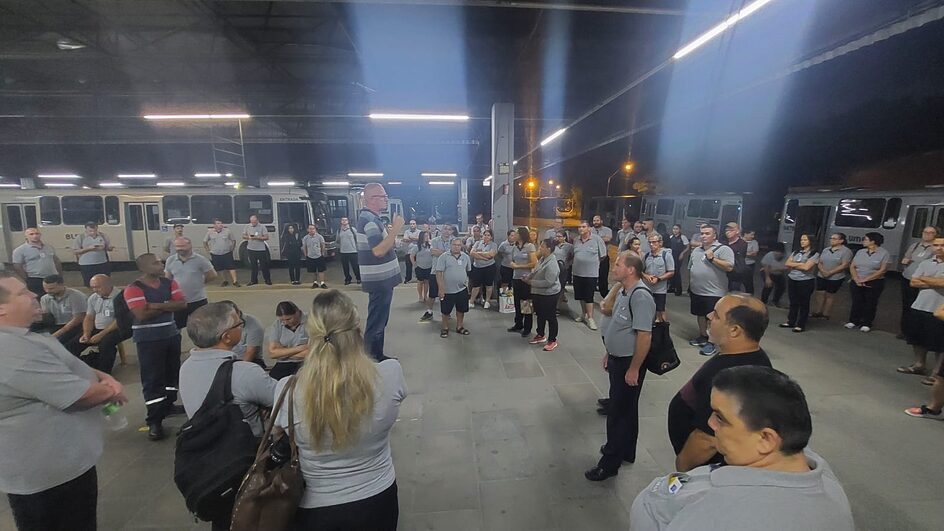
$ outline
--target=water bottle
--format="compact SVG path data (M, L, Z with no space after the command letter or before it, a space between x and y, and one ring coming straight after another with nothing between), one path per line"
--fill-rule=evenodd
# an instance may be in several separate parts
M116 403L109 403L102 408L106 428L110 431L120 431L128 426L128 420L120 405Z

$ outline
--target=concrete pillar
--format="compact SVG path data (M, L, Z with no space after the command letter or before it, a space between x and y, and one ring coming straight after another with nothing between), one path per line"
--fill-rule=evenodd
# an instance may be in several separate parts
M497 103L492 106L491 129L491 175L493 176L491 190L491 216L493 220L494 238L499 242L503 241L506 233L513 224L514 198L514 104L508 103Z
M468 194L468 178L461 178L459 182L459 205L458 203L459 211L459 230L465 232L468 228L469 213L468 208L469 203Z

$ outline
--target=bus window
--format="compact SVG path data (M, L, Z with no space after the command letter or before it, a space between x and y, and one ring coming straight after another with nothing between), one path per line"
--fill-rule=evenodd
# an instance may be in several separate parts
M720 222L720 226L724 226L728 223L732 222L740 224L740 219L739 221L741 206L737 204L727 204L723 206Z
M794 199L790 199L787 203L783 220L783 223L789 225L794 225L796 222L798 211L798 200Z
M674 208L674 200L668 199L659 199L656 204L656 215L672 215Z
M116 225L120 224L120 204L117 196L105 196L105 222L109 225Z
M838 204L835 223L839 227L862 228L877 228L881 225L883 212L885 208L886 199L878 198L868 198L864 199L841 199Z
M700 217L701 209L701 205L702 201L697 199L692 199L688 201L688 205L686 213L686 216L695 218Z
M7 213L9 229L14 232L20 232L25 229L22 217L20 205L7 205Z
M937 212L937 219L934 225L938 228L939 234L944 234L944 208L939 208Z
M54 196L42 196L39 201L40 205L41 223L44 225L61 225L61 215L59 198Z
M62 221L64 225L84 225L89 222L94 222L100 224L104 223L104 215L103 202L101 196L71 196L61 198L62 212Z
M131 230L137 231L144 230L144 218L142 206L139 204L131 204L129 207L128 223Z
M163 199L163 205L164 219L167 224L186 224L191 222L189 196L183 195L166 195Z
M278 229L280 234L285 230L285 227L291 224L295 226L297 231L304 234L307 230L307 226L311 221L309 215L309 202L278 202L278 221L279 225Z
M215 195L195 195L191 197L191 206L193 214L192 219L193 223L197 223L212 224L214 219L219 218L222 222L228 224L233 222L233 206L231 196Z
M260 223L269 224L273 223L272 198L266 195L240 195L235 197L235 210L234 215L236 223L248 223L250 215L256 214Z
M928 226L928 221L930 208L926 207L923 207L916 209L912 227L911 238L921 238L924 227Z
M884 221L882 225L884 229L894 229L897 225L902 204L902 200L899 198L892 198L887 201L887 205L885 211Z
M708 219L716 219L719 217L720 205L720 200L703 200L702 203L701 213L701 217Z
M37 222L37 214L35 205L24 205L24 211L26 224L26 228L34 228L38 227Z

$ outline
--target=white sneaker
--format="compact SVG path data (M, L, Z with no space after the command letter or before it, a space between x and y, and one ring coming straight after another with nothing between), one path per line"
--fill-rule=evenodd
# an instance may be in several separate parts
M574 317L574 321L578 323L584 322L584 316L576 316L578 317Z
M483 309L488 309L490 308L490 304L487 300L483 305Z
M871 328L867 326L861 326L859 330L862 332L870 332Z
M592 317L587 317L586 321L587 325L590 330L598 330L598 327L595 321Z
M851 322L848 322L843 326L847 329L853 329L855 328L855 324Z

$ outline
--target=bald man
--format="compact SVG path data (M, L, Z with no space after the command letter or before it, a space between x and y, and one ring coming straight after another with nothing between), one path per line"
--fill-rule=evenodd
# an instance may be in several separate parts
M708 334L710 339L718 348L719 352L706 361L674 397L669 406L668 417L669 436L676 454L676 469L681 472L686 472L699 466L722 461L716 446L714 432L708 424L708 420L712 413L711 402L712 381L717 373L729 367L749 365L771 367L771 362L759 344L769 322L766 306L759 299L743 294L730 294L721 298L707 317L709 322Z
M97 355L91 354L85 358L92 367L103 372L110 374L113 368L118 344L124 340L130 338L130 331L124 332L119 329L115 316L114 301L119 292L115 289L111 278L104 274L97 274L90 278L90 287L93 293L88 297L87 310L82 325L83 332L79 340L80 344L87 346L97 346L98 351Z
M398 214L393 217L391 230L387 230L379 214L388 207L388 197L384 187L377 183L366 184L363 193L364 207L357 215L357 232L366 236L357 241L358 260L362 279L362 289L369 294L368 313L364 332L365 346L371 356L379 362L386 358L384 351L384 332L388 322L394 287L401 282L399 263L394 249L397 237L404 225L404 218Z

